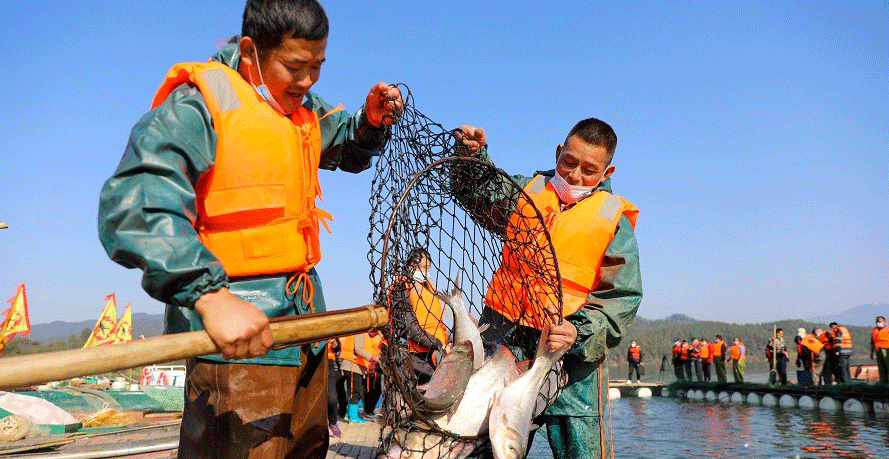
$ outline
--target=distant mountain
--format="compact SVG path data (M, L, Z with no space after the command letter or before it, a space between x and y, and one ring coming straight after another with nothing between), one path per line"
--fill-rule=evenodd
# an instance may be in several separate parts
M838 313L833 315L827 315L806 319L811 322L827 324L834 321L838 323L846 325L867 326L873 327L875 316L885 316L889 317L889 304L868 304L855 307Z
M95 325L97 319L90 320L73 323L61 321L56 321L46 324L32 324L29 339L41 342L48 343L67 340L72 335L79 336L85 328L91 330ZM132 329L133 337L136 338L140 335L147 337L160 335L163 331L164 314L160 314L132 313L133 326Z
M684 314L679 313L669 316L663 320L668 323L678 324L682 324L698 322L698 320Z

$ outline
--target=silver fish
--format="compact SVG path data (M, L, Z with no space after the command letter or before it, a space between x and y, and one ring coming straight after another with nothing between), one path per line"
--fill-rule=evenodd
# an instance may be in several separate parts
M422 431L413 431L406 433L400 430L394 433L395 439L392 445L380 459L462 459L468 456L477 446L476 442L463 442L449 438L445 438L437 434L429 434Z
M470 341L464 341L453 347L437 366L428 384L425 392L422 396L422 403L420 407L424 412L441 412L451 408L454 404L464 393L473 371L473 349Z
M547 325L543 330L540 337L533 365L530 370L495 394L489 418L489 433L492 445L492 450L496 459L514 459L523 458L526 451L531 424L540 390L554 365L567 351L570 346L564 346L551 353L547 352L547 343L550 329Z
M473 369L477 370L481 367L484 361L484 350L479 329L475 323L470 317L462 297L462 293L459 289L459 278L454 287L448 295L437 291L435 295L452 309L454 316L454 342L459 343L467 340L471 342L474 355Z

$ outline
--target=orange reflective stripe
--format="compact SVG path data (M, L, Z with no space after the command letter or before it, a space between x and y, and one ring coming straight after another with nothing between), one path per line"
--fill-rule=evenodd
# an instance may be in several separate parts
M321 151L320 128L317 115L303 106L287 118L275 112L235 70L217 62L178 64L172 68L153 99L152 108L161 104L176 87L187 83L201 92L211 116L217 139L214 165L199 180L195 187L198 214L196 224L200 239L220 261L229 277L280 273L307 272L321 259L319 228L331 216L314 205L320 193L317 174Z

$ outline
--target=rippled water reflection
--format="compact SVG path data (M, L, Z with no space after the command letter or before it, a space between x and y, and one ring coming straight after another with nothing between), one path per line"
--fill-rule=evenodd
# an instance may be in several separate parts
M616 458L726 458L751 458L755 459L788 458L794 459L821 458L889 459L889 420L865 416L821 412L796 408L788 409L732 404L718 404L656 397L651 399L623 398L612 402L611 413ZM538 435L532 450L534 459L549 458L545 437Z

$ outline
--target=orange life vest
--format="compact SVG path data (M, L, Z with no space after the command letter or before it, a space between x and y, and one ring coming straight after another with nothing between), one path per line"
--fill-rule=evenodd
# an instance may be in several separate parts
M605 251L613 238L621 215L625 215L634 228L639 211L634 205L620 197L604 191L599 191L580 201L566 211L561 211L559 198L551 184L541 174L532 179L524 189L541 216L550 236L559 268L563 304L562 315L567 316L579 310L586 302L588 294L598 285L600 267ZM548 296L549 289L528 266L534 263L546 264L542 252L535 248L547 245L543 227L535 212L522 195L518 200L515 212L511 215L506 238L517 243L504 245L501 265L493 277L485 298L485 304L512 321L541 330L549 321L542 308L534 308L534 304L558 304L556 299ZM524 247L526 253L514 253L512 247Z
M444 345L448 343L448 330L443 323L443 311L441 302L435 295L435 288L428 279L419 289L413 279L409 279L402 276L397 279L389 289L389 296L395 288L407 288L409 292L409 301L419 324L426 333L435 337ZM425 352L430 351L410 340L409 344L411 352ZM387 297L391 309L391 298Z
M702 344L700 348L700 357L702 360L707 359L711 356L712 346L711 344L704 345Z
M811 350L814 354L818 354L824 347L824 345L819 339L815 338L813 334L808 334L802 339L801 344Z
M681 351L681 346L679 345L674 345L672 349L672 353L674 358L680 355Z
M841 349L852 349L853 346L851 336L847 328L843 326L838 326L834 329L840 331L840 339L836 346ZM834 333L835 339L836 337L836 333Z
M724 340L718 340L714 342L713 351L713 356L716 357L721 357L722 355L722 347L725 342Z
M875 349L889 349L889 326L884 326L882 329L874 327L872 331L872 337Z
M733 360L737 361L741 359L740 345L732 345L729 349L731 357L731 360Z
M334 340L328 340L327 347L327 355L328 359L336 361L337 359L336 355L333 350L332 348L332 344Z
M818 340L823 344L826 351L834 350L836 347L836 342L832 339L833 335L828 331L824 331L818 336Z
M628 358L631 360L639 361L640 359L640 354L641 356L640 350L638 346L634 347L630 347L628 353Z
M689 349L688 347L685 347L681 348L680 353L679 355L681 360L689 360Z
M315 113L302 106L288 118L277 113L236 70L218 62L177 64L171 68L153 100L152 109L160 105L174 89L183 84L194 86L201 92L211 116L217 139L214 166L198 180L196 187L197 218L195 225L201 242L220 260L228 276L240 276L309 271L320 259L319 224L331 215L315 207L316 198L322 194L317 176L321 151L319 119Z
M355 335L345 337L341 337L341 350L340 355L342 359L350 361L362 367L367 368L369 362L355 352ZM365 341L365 349L367 345Z
M382 340L382 334L378 332L376 336L372 337L366 333L364 335L364 350L370 354L374 359L379 359L380 355L380 344Z

